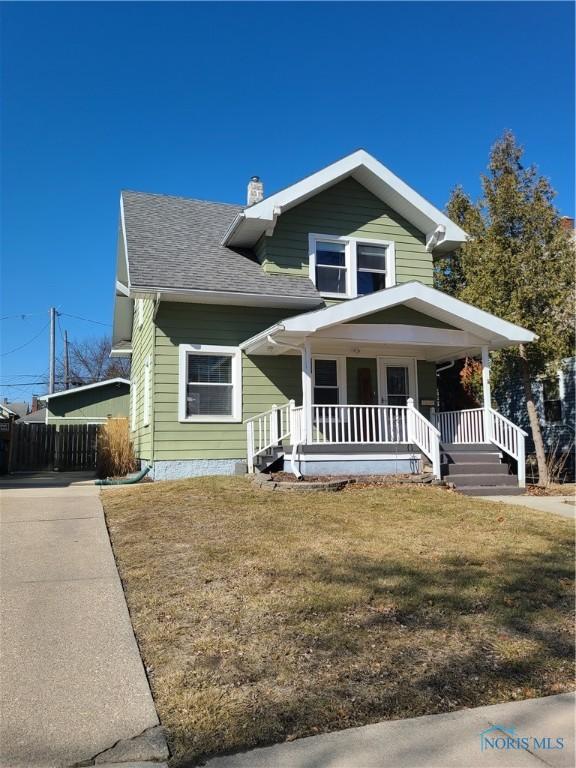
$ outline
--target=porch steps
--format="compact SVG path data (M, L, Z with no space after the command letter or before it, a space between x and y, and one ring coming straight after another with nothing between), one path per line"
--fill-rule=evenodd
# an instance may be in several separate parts
M254 460L254 466L257 471L263 472L269 469L283 458L286 450L280 446L273 446L257 456Z
M519 488L517 476L510 473L508 464L502 461L502 454L493 445L479 444L462 445L458 444L441 444L441 469L444 480L452 485L463 494L476 496L497 495L519 495L523 493L523 489Z

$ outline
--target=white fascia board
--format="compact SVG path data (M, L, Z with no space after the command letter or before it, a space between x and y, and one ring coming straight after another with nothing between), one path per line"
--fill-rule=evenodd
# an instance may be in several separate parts
M132 349L122 348L112 348L109 355L110 358L130 358L132 355Z
M418 282L414 281L402 284L319 310L287 319L283 323L284 329L289 332L309 334L341 323L345 323L400 304L416 304L422 312L451 324L462 327L482 337L492 338L496 337L512 343L528 343L537 339L536 334Z
M207 304L264 307L314 307L322 302L322 297L301 297L283 296L279 294L262 294L243 292L175 289L163 287L142 286L130 288L130 298L154 298L160 301L168 301Z
M89 384L80 386L54 393L45 395L38 398L39 400L46 401L53 399L57 397L61 397L82 391L81 392L111 384L116 384L121 383L130 386L130 381L126 379L118 377L115 378Z
M467 233L366 151L359 150L256 204L245 209L233 224L223 241L226 245L254 245L255 239L273 224L275 217L344 179L351 176L409 221L431 239L440 227L444 229L435 246L440 250L454 247L468 239Z

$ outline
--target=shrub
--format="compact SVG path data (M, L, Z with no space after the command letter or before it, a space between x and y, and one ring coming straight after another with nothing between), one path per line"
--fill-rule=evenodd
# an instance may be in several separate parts
M128 474L136 469L136 462L129 434L128 418L109 418L100 430L98 444L97 472L99 477L116 477Z

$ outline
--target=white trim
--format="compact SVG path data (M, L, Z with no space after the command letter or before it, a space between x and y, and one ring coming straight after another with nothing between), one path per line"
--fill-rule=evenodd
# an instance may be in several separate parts
M49 423L53 421L71 420L78 421L86 421L92 423L99 424L107 422L109 417L105 416L99 417L91 417L87 416L83 417L61 416L50 415L46 414L46 419L45 423ZM120 416L110 418L125 418Z
M282 322L281 327L288 332L313 333L322 329L372 314L380 310L408 302L414 302L416 310L421 305L420 311L433 317L441 315L446 316L446 321L454 323L461 321L509 341L520 343L532 342L538 338L534 333L416 281L412 281L345 302L290 318Z
M135 432L137 428L137 405L138 385L138 381L134 380L131 385L130 392L130 419L131 431Z
M346 293L321 292L321 296L328 298L358 298L357 276L358 270L357 245L370 245L386 248L386 259L385 278L386 288L396 285L395 264L395 242L367 237L325 235L320 233L309 233L308 238L309 266L309 277L316 287L316 251L318 242L324 242L345 243L345 264L343 268L346 270ZM370 272L383 272L379 270L362 270Z
M124 249L124 254L126 266L126 272L128 287L130 284L130 276L129 265L128 250L126 229L125 220L124 204L122 192L120 195L120 212L121 226Z
M143 403L143 426L146 427L150 425L150 389L151 379L150 381L151 373L151 357L149 354L144 361L144 380Z
M137 325L139 329L142 327L144 320L144 299L138 298L136 301Z
M45 395L37 399L44 401L52 399L57 397L61 397L83 391L111 384L123 383L124 384L131 385L131 381L118 377L117 378L109 379L85 385L80 386L54 393Z
M385 324L353 323L355 324L333 326L317 332L313 340L319 339L335 340L397 344L403 343L423 345L437 345L463 347L484 344L483 340L465 331L399 324Z
M358 150L254 205L246 208L237 216L224 237L223 245L252 246L266 230L270 230L274 223L274 217L279 215L348 177L352 177L426 235L426 239L433 247L443 250L449 250L466 241L468 236L461 228L366 151Z
M159 298L163 301L170 301L206 304L264 307L317 307L321 302L320 295L314 296L284 296L280 294L264 294L229 291L214 291L194 289L177 289L154 286L130 287L130 298L141 296L152 298Z
M421 453L399 453L392 451L386 453L354 453L350 454L342 453L337 453L321 454L301 452L296 454L297 461L327 461L331 460L342 461L351 461L384 460L388 460L392 461L402 459L421 459Z
M178 420L182 423L236 423L242 421L242 353L240 347L197 344L179 344L179 381L178 404ZM232 358L232 414L227 416L194 415L186 416L187 358L188 354L203 355L225 355Z

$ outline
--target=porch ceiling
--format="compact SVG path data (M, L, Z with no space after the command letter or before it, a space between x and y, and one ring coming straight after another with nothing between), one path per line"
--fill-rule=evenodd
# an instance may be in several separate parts
M483 346L496 349L532 342L538 337L531 332L420 283L410 282L319 310L298 315L274 325L240 345L248 354L263 355L295 354L308 341L314 351L331 352L354 355L408 355L431 361L440 362L465 356L479 355ZM404 305L431 318L430 326L393 323L370 322L370 315L400 305ZM450 328L435 328L433 320L448 324Z

